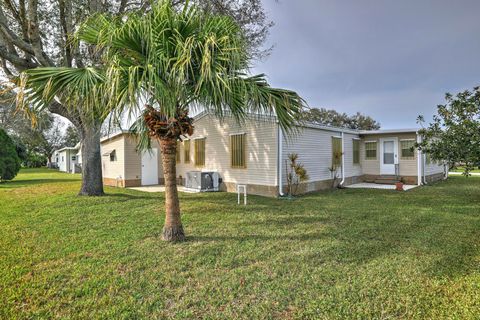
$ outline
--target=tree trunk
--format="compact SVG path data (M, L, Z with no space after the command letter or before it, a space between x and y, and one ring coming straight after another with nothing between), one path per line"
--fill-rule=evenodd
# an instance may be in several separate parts
M81 146L82 158L82 183L79 195L92 196L99 196L104 195L102 175L101 155L100 146L101 125L95 123L91 125L83 125L82 130L82 142Z
M176 139L168 138L160 138L159 141L163 166L165 185L165 207L166 211L165 222L163 230L162 239L166 241L185 241L185 236L181 220L176 178L176 150L177 144Z

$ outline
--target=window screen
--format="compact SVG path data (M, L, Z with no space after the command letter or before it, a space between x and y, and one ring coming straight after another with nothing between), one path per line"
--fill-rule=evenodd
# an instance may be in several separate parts
M184 143L184 162L186 163L190 163L190 140L185 140Z
M400 141L401 149L401 158L404 159L414 159L414 148L415 140L402 140Z
M370 160L375 160L377 157L377 142L373 141L374 142L365 142L365 159Z
M238 134L236 135L230 135L230 150L231 168L246 168L246 154L245 150L246 134Z
M332 137L332 166L339 166L341 165L342 155L342 139L338 137Z
M360 162L360 141L354 139L353 142L353 164L359 164Z
M179 141L177 141L176 148L176 163L180 163L181 159L181 142Z
M195 165L198 166L204 166L205 164L205 138L200 138L202 139L196 139L195 142Z

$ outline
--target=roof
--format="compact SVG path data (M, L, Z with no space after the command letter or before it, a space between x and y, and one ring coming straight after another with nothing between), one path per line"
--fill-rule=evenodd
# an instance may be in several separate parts
M300 127L311 128L331 131L358 134L359 132L358 130L324 125L311 122L306 122L304 123L298 123L297 126ZM273 121L277 122L275 115L269 115L257 114L249 113L249 119L254 120ZM203 111L193 117L195 122L206 116L212 114L212 112L207 111ZM225 112L225 116L229 114L228 112Z
M303 123L298 123L297 125L298 127L309 128L338 132L353 134L363 135L403 133L415 133L420 129L416 128L397 129L375 130L361 130L346 128L332 126L310 122ZM276 121L276 116L272 115L268 115L256 114L249 114L251 120ZM121 135L130 133L130 130L123 130L117 132L113 134L102 138L101 141L102 142L109 140ZM193 116L194 122L199 120L203 118L208 115L212 115L212 112L208 111L203 111ZM229 115L229 113L225 111L225 115Z
M56 152L60 152L70 150L78 150L78 148L76 147L66 147L62 148L54 151Z
M409 128L405 129L396 129L376 130L362 130L358 131L359 134L364 135L380 134L397 133L417 133L419 129L417 128Z
M116 137L121 136L121 135L131 133L131 131L129 130L121 130L116 132L115 132L106 136L102 137L100 140L101 143L112 139Z

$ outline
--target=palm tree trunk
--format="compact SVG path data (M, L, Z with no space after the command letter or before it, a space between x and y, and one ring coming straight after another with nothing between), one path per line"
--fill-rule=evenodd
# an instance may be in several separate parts
M165 205L166 211L165 222L163 230L162 239L166 241L185 241L185 236L181 220L178 194L176 180L176 150L177 144L176 139L168 138L159 138L159 141L161 152L165 184Z
M92 196L100 196L104 194L102 175L101 154L100 148L101 124L92 124L82 126L82 143L81 147L82 153L82 183L79 195Z

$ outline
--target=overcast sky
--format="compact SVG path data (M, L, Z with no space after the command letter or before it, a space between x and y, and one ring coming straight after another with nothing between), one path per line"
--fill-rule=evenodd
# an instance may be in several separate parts
M326 107L349 113L358 111L370 115L379 121L383 128L408 128L417 127L416 118L420 113L429 118L435 113L436 105L444 101L444 93L468 89L480 84L480 0L360 0L331 1L313 0L263 0L264 5L275 24L266 44L275 46L271 55L256 65L253 71L266 73L272 85L293 89L306 99L310 107Z

